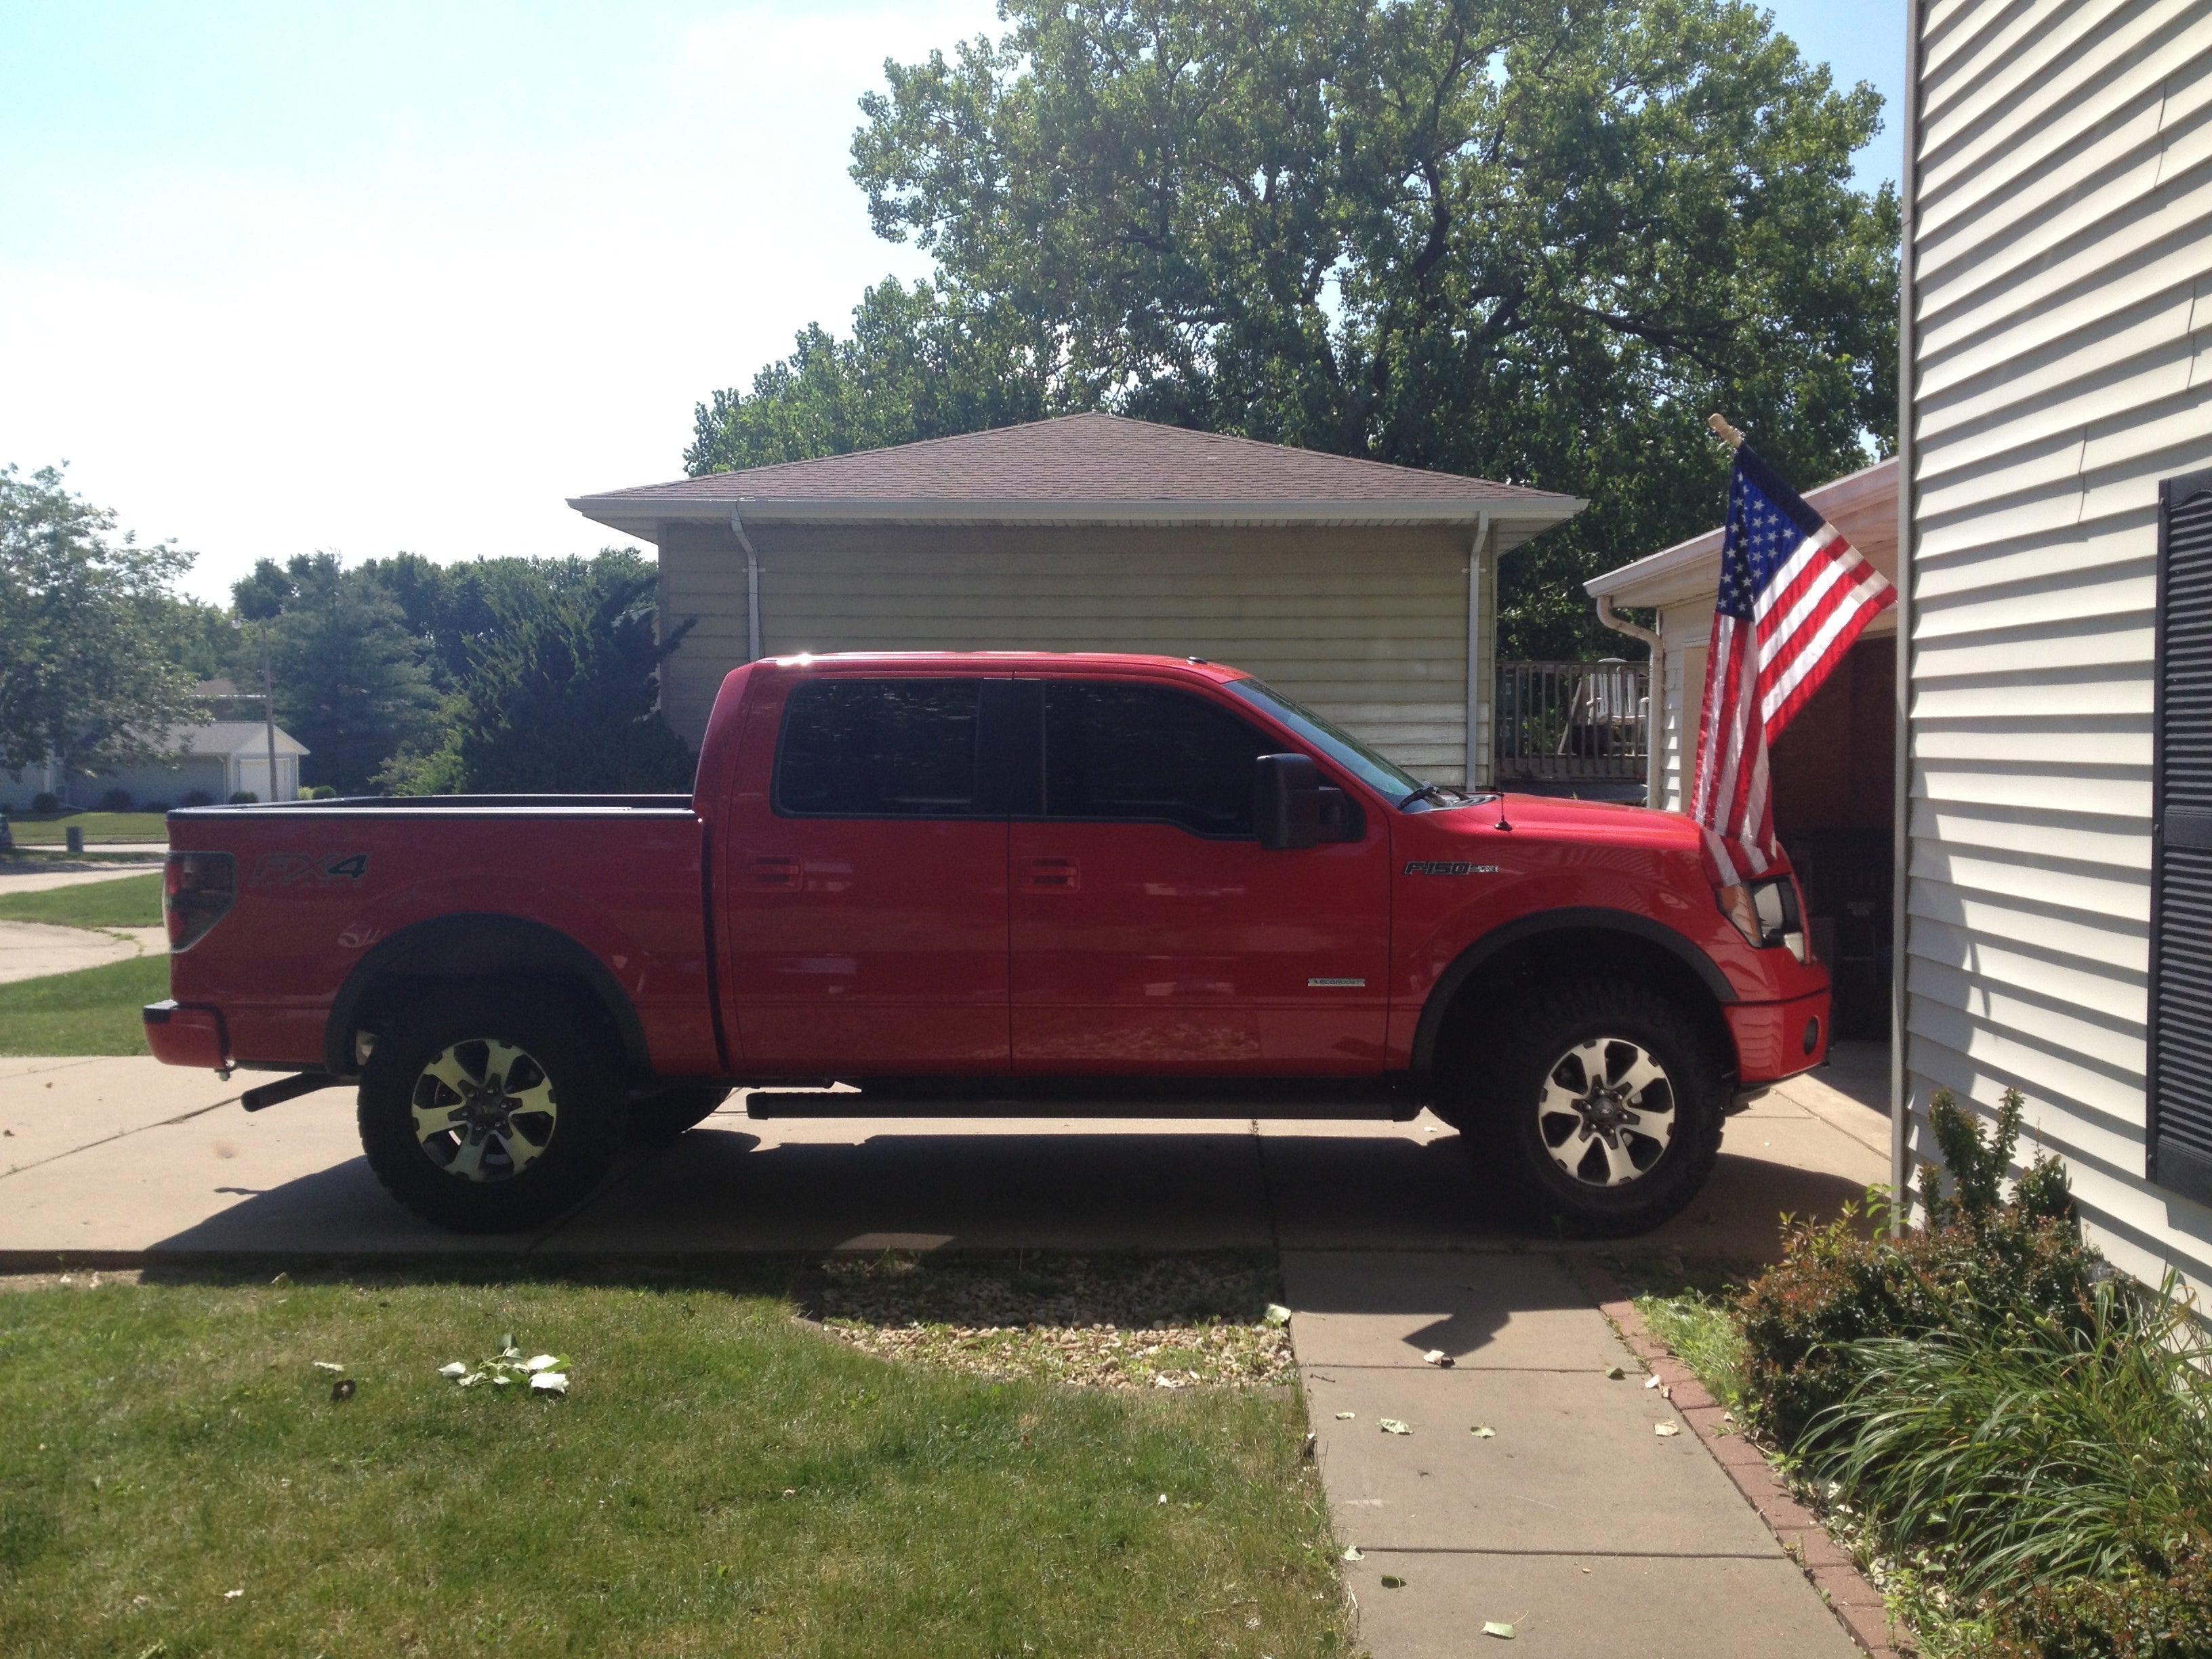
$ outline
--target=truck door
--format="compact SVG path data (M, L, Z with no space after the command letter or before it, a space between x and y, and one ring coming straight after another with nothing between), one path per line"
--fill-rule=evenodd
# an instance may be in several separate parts
M1224 1075L1354 1075L1382 1070L1387 1006L1389 866L1386 825L1370 811L1363 839L1291 851L1263 850L1254 834L1254 760L1295 748L1200 690L1103 676L1015 682L1018 704L1027 696L1041 728L1042 799L1017 802L1012 831L1012 1061L1018 1073L1218 1073Z
M1009 683L960 673L842 674L818 670L793 676L786 698L749 714L723 856L716 870L731 992L745 1069L763 1074L850 1076L1004 1072L1008 1060L1007 823L999 771L981 756L985 686L1002 700Z

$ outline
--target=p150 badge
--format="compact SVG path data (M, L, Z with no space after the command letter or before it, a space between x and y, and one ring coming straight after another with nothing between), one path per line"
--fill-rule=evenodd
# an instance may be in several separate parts
M1494 865L1476 865L1464 861L1410 860L1405 865L1403 873L1409 876L1419 875L1443 877L1459 877L1480 873L1498 873L1501 867Z

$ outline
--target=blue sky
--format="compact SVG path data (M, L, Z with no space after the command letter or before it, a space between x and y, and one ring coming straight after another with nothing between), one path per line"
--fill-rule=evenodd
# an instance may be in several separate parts
M676 475L695 403L781 354L807 320L840 327L867 282L927 270L914 251L875 240L845 167L857 96L880 82L880 64L999 27L989 0L818 0L804 7L635 0L630 3L169 3L0 0L0 316L9 319L0 386L0 464L68 460L73 484L149 539L174 537L202 555L190 587L214 599L256 558L327 547L353 559L409 549L441 558L589 550L609 538L566 509L567 495ZM1895 107L1903 75L1903 0L1776 3L1777 24L1844 82L1871 79ZM1894 118L1862 161L1862 183L1897 174Z

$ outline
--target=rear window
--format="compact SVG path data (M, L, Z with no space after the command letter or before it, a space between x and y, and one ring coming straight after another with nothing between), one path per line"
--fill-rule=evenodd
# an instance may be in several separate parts
M1045 816L1049 818L1150 820L1174 823L1203 836L1253 836L1254 760L1282 747L1230 711L1196 695L1162 686L1130 682L1048 682L1045 706Z
M785 815L861 817L958 817L976 816L980 679L837 678L810 681L793 690L787 704L776 759L773 798L775 811Z

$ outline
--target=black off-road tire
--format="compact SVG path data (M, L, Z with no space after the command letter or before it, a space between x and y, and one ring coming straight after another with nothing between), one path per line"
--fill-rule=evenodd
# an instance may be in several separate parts
M1460 1127L1468 1154L1481 1167L1501 1174L1517 1197L1573 1237L1615 1238L1649 1231L1680 1212L1700 1192L1717 1163L1730 1088L1726 1060L1704 1024L1668 995L1637 982L1595 977L1545 984L1498 1011L1452 1050L1453 1076L1439 1079L1440 1111ZM1638 1127L1593 1134L1572 1115L1546 1107L1610 1076L1616 1087L1655 1068L1662 1075L1672 1115L1663 1146L1638 1131L1659 1123L1658 1096L1647 1081L1628 1103ZM1653 1109L1634 1113L1635 1102L1649 1100Z
M732 1092L728 1085L699 1082L683 1082L672 1085L647 1097L631 1100L625 1109L629 1139L639 1145L660 1145L675 1139L713 1114Z
M415 1214L452 1231L473 1233L523 1230L549 1221L583 1199L600 1182L621 1148L624 1121L615 1056L589 1012L558 994L505 988L467 991L420 1006L385 1030L364 1072L358 1095L358 1124L368 1161L386 1190ZM552 1110L510 1114L508 1134L481 1133L471 1149L465 1124L426 1139L417 1122L447 1115L460 1097L427 1073L434 1064L470 1083L495 1073L520 1091L514 1097ZM453 1173L441 1158L459 1164L473 1161L476 1176ZM520 1054L529 1065L508 1059L501 1074L498 1054ZM510 1145L521 1152L522 1164L507 1155ZM417 1097L428 1104L418 1120Z

